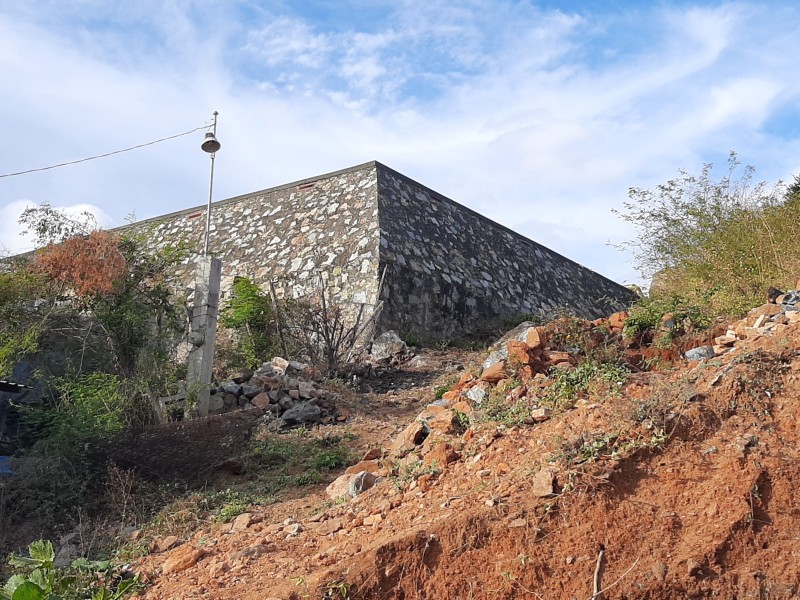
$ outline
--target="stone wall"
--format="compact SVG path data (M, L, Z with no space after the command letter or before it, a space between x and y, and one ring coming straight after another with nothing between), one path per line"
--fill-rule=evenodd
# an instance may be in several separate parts
M626 289L544 247L497 224L375 161L356 167L215 203L212 209L209 253L223 260L222 303L236 276L247 276L267 289L269 280L274 280L279 295L296 298L318 290L320 273L329 296L346 308L375 304L381 273L387 269L382 296L385 305L378 322L378 330L393 329L426 337L449 337L467 333L478 324L523 313L541 313L567 306L583 317L604 316L629 301L632 295ZM182 241L197 252L202 250L206 207L197 207L129 226L146 232L154 250ZM194 284L194 256L188 257L174 273L174 287L188 299Z
M370 164L214 203L212 209L209 242L209 253L223 260L221 294L223 303L236 276L246 276L261 284L267 291L268 281L274 280L279 296L296 298L312 292L319 286L319 272L331 297L340 302L374 303L378 286L379 234L376 177L376 164ZM206 207L198 207L137 223L133 227L146 232L154 251L181 241L197 252L202 252ZM194 285L195 255L190 255L174 273L174 286L189 298Z
M595 318L609 314L632 301L632 294L624 287L492 221L383 165L378 166L378 191L381 232L381 263L387 265L387 284L383 292L385 307L381 320L381 326L433 337L446 337L470 331L483 322L524 313L544 314L565 306L584 318Z

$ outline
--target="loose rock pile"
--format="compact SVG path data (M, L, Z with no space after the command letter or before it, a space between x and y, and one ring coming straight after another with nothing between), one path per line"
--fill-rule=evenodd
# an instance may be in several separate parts
M749 311L746 317L730 325L722 335L714 337L713 344L703 345L686 351L685 358L690 361L698 361L723 355L734 349L738 341L752 339L760 336L774 333L784 326L800 321L800 290L790 290L784 293L774 288L770 288L767 293L768 302Z
M236 374L229 380L221 383L210 397L209 410L210 414L219 414L242 408L259 408L265 411L264 422L270 430L299 425L309 426L320 423L332 423L339 417L336 405L339 398L336 393L321 388L322 374L316 369L306 364L277 357L264 364L256 371L245 369Z
M434 465L439 472L461 457L464 445L471 437L474 428L466 427L485 406L491 393L503 397L507 403L525 400L529 415L526 422L532 425L549 420L554 412L549 406L537 406L537 397L552 384L552 375L557 371L574 369L578 363L580 352L554 348L551 344L552 327L523 323L492 345L479 373L464 372L457 383L438 400L427 405L407 427L383 450L375 449L328 487L330 498L355 497L387 476L400 473L411 465L421 465L424 470ZM695 361L722 355L733 349L737 341L776 333L788 324L800 321L800 292L793 290L787 293L774 295L772 302L751 310L745 318L731 325L724 334L714 337L714 345L705 345L685 351L686 360ZM578 328L606 335L608 340L623 340L623 331L629 314L623 310L606 319L578 322ZM424 471L412 480L409 489L425 488L433 473ZM674 319L667 315L661 320L661 328L668 328ZM549 473L541 489L550 491L552 477ZM368 486L361 485L366 478Z

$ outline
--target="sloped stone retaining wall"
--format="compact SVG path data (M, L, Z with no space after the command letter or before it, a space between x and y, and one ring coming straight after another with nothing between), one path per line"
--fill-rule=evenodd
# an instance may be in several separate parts
M388 265L387 284L383 294L386 307L382 323L385 327L442 337L461 333L488 319L525 313L544 314L559 308L569 308L583 318L596 318L613 313L633 298L627 289L539 244L512 231L388 168L381 166L378 171L379 211L381 230L381 263Z
M297 298L316 290L322 279L331 298L347 306L374 305L383 268L387 275L382 293L384 307L377 325L379 330L394 329L427 337L449 337L467 333L477 324L505 316L543 312L566 306L585 318L608 314L631 300L632 294L625 288L500 225L375 161L357 167L214 203L212 210L209 252L223 260L222 302L236 276L247 276L266 287L271 279L280 295ZM129 226L146 232L155 250L181 241L199 253L202 249L206 207L200 206ZM194 257L189 257L174 273L175 287L187 294L193 286Z

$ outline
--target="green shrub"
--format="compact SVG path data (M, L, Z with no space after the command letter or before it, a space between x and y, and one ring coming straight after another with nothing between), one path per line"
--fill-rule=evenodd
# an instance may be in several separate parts
M627 337L631 337L649 330L654 330L660 328L662 316L671 313L676 324L676 329L682 328L684 323L695 329L703 329L708 327L712 324L712 320L704 306L694 303L682 296L672 294L650 297L643 297L631 308L629 316L625 324L624 332ZM699 302L703 302L704 298L699 298Z
M234 280L231 298L221 311L220 322L223 326L235 330L238 336L238 350L248 367L256 367L266 360L279 353L279 347L272 332L275 331L275 315L271 300L252 280L244 277L238 277Z
M18 520L34 517L51 526L75 516L76 509L97 509L104 503L106 464L103 448L135 423L140 423L151 407L131 383L115 375L93 373L52 379L54 399L44 405L20 406L20 438L25 447L21 452L21 474L4 483L0 512L4 521L0 526L9 527Z
M81 600L89 598L93 600L118 600L138 589L138 577L128 578L121 578L119 569L104 561L88 561L84 559L77 559L68 568L58 568L54 566L55 555L52 542L39 540L28 545L29 557L12 554L7 562L15 571L0 591L0 600Z
M8 376L16 362L25 356L36 353L39 349L39 339L46 328L52 308L51 304L54 292L46 278L30 272L18 265L14 265L8 272L0 272L0 378ZM47 302L37 302L38 298Z
M679 297L698 307L706 318L718 315L736 316L759 302L768 286L789 287L794 285L800 264L795 253L788 252L800 234L800 221L797 216L800 205L800 178L793 185L753 183L753 167L741 167L735 153L730 153L727 172L717 181L711 175L712 165L706 163L697 177L681 170L678 177L652 190L633 188L629 191L630 202L625 203L620 215L637 229L637 238L622 245L631 251L643 276L654 280L650 293L657 298Z
M575 369L565 370L553 369L552 377L553 381L552 385L547 388L544 399L555 407L569 407L584 394L596 394L611 393L617 390L627 378L629 372L624 366L613 363L601 363L591 359L584 359Z

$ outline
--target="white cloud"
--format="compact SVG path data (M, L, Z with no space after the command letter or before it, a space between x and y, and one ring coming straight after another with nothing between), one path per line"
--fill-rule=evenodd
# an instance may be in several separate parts
M755 128L761 125L769 113L769 106L782 90L783 86L778 82L756 77L733 80L712 88L710 92L708 111L703 123L705 129L712 129L732 123L744 124L749 127Z
M331 50L332 41L326 34L315 34L310 26L304 22L297 19L286 17L277 17L270 20L271 22L259 29L248 32L247 39L244 49L251 52L270 66L280 65L285 63L294 64L306 67L318 67L322 65L325 57Z

